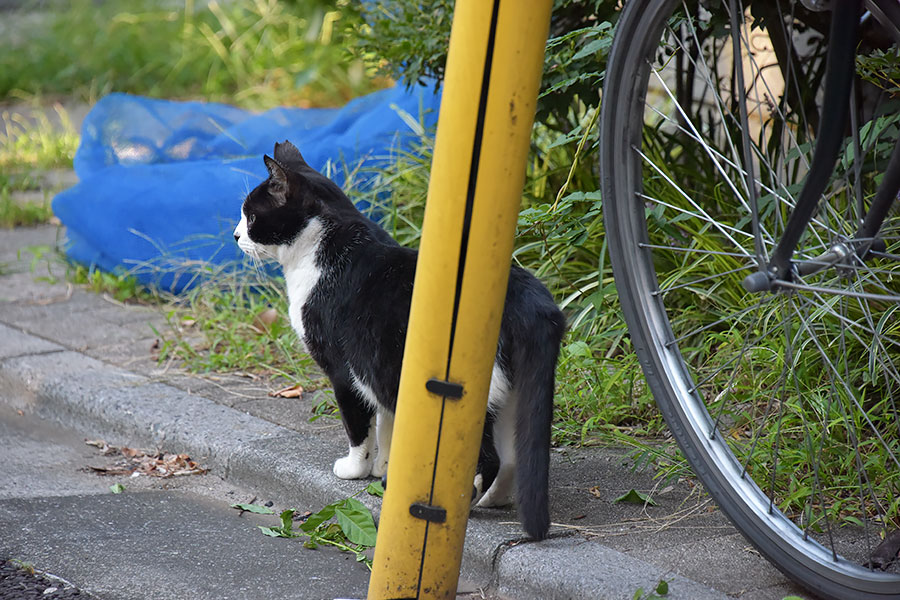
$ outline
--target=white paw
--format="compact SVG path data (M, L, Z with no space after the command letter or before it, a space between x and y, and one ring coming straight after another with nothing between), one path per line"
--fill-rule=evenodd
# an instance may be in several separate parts
M473 496L471 500L471 506L477 506L479 502L483 496L483 477L481 473L477 473L474 479L473 485L474 491Z
M368 476L372 468L370 463L367 459L356 457L351 455L336 460L333 467L333 472L338 478L345 479L360 479Z
M477 502L475 506L484 507L502 507L511 505L513 502L512 493L513 481L501 471L501 472L487 491Z
M502 493L492 494L490 489L477 503L476 506L481 507L503 507L511 505L513 501L509 493Z
M385 475L387 471L388 460L386 455L379 451L373 463L371 470L371 475L374 477L379 478Z

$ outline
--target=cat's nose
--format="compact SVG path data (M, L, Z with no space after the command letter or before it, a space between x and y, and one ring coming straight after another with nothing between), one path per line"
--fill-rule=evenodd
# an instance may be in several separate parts
M239 242L240 238L240 236L236 231L233 235L236 242Z

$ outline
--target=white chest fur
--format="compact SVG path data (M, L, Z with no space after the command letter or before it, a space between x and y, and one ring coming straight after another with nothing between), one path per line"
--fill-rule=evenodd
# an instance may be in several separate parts
M289 304L289 315L291 323L302 343L306 346L302 314L302 310L315 286L321 277L321 271L316 262L316 255L323 236L324 230L322 222L317 218L312 218L298 238L289 246L279 247L278 252L278 260L283 267Z

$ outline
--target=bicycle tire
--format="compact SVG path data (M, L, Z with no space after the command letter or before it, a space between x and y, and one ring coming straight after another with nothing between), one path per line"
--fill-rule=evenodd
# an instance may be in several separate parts
M790 161L808 155L810 123L781 127L779 141L793 137L794 148L769 150L774 130L760 123L753 154L757 169L748 184L739 142L720 150L713 141L729 145L728 136L717 138L712 123L718 111L722 131L738 129L747 136L735 106L748 98L716 88L708 121L691 123L695 102L698 116L710 97L666 88L675 55L691 56L695 79L704 54L698 28L716 19L675 0L628 2L619 20L606 71L600 118L600 167L605 228L615 280L628 330L647 382L672 433L700 481L735 526L775 567L808 589L827 598L900 598L900 569L884 572L863 566L880 536L898 525L896 512L885 515L879 502L892 502L895 480L872 483L867 462L855 474L825 472L857 466L863 442L875 444L892 468L897 464L898 436L858 401L864 393L833 382L868 361L891 394L900 389L896 337L900 291L899 257L900 217L893 210L882 229L885 246L876 268L846 260L841 269L828 269L800 281L797 288L782 288L761 296L744 292L740 281L761 262L753 246L758 236L766 253L778 239L779 223L790 208L790 195L805 173ZM848 177L834 176L824 202L834 202L818 213L796 256L816 257L846 231L854 231L859 202L849 200ZM724 203L706 190L711 187L738 207L749 205L750 187L771 191L761 201L770 220L754 234L752 215L721 209ZM679 171L694 151L718 166L709 175L715 183L699 192L682 183L689 180ZM780 107L773 118L787 122L787 113L805 116L799 96L790 100L791 71L780 65L786 93L757 101ZM857 477L861 492L857 508L828 483L830 476ZM783 482L778 460L805 452L808 460ZM841 168L868 188L876 177L863 178L864 153ZM868 430L840 429L833 412L842 414L848 423L875 418ZM831 445L850 454L850 466L832 466ZM848 321L873 334L868 355ZM847 356L838 358L837 369L825 362L839 339ZM757 358L767 349L772 355L773 372L764 372ZM813 484L813 490L794 500L796 480ZM807 420L815 399L824 427ZM755 48L749 75L763 79ZM897 409L892 399L886 420L897 422ZM778 154L785 164L767 164L768 153ZM719 85L726 80L708 76L706 83ZM871 488L887 485L887 492L868 493ZM668 142L661 152L655 135ZM770 40L784 34L769 29Z

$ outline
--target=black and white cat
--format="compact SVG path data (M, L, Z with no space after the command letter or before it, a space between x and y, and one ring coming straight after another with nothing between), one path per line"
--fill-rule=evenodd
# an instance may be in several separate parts
M384 230L363 215L333 182L307 165L298 150L288 141L275 145L274 158L263 157L270 176L250 193L243 202L241 219L233 234L241 250L254 258L276 260L283 268L289 302L290 321L305 347L331 381L350 445L348 456L336 460L333 470L339 478L349 479L383 475L386 470L416 263L418 252L399 246ZM512 266L490 387L488 409L475 481L475 501L480 507L509 505L514 486L523 527L532 538L544 539L549 527L548 472L555 366L566 321L545 287L526 270Z

